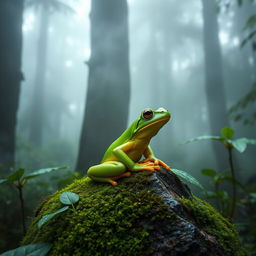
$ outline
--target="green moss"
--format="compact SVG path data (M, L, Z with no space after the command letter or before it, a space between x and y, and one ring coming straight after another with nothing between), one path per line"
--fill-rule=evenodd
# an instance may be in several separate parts
M47 201L40 205L39 210L21 244L26 244L38 242L49 242L53 244L53 248L50 255L72 255L76 256L83 255L102 255L102 251L106 255L144 255L150 253L150 235L153 227L164 219L170 225L175 222L176 217L163 202L160 197L150 190L148 185L150 181L147 174L143 173L139 173L121 181L119 186L113 188L110 184L96 183L91 181L87 178L78 180L64 189L53 194ZM37 224L41 217L45 215L53 212L62 207L59 201L59 195L65 191L70 191L79 194L80 198L79 202L75 205L76 211L71 209L57 216L44 225L41 229L38 229Z
M234 256L243 256L248 254L245 251L241 246L238 234L233 224L230 223L228 219L225 218L209 204L206 202L197 198L192 200L180 198L177 198L177 201L181 202L187 208L191 215L195 217L196 222L197 226L201 227L204 231L213 236L222 247L224 251Z

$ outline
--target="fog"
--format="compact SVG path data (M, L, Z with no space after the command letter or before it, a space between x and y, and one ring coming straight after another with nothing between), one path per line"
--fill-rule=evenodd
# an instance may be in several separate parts
M128 1L129 12L129 28L131 91L128 124L136 119L144 108L149 107L156 109L163 106L172 113L172 119L159 133L152 141L153 148L158 156L169 162L171 166L189 171L197 176L200 169L206 167L217 168L212 145L209 141L200 142L184 145L184 142L191 138L202 135L211 135L205 87L205 78L202 5L201 1L182 2L173 0L149 1ZM23 25L23 38L22 69L26 80L22 81L17 134L18 140L17 161L28 168L39 168L52 163L68 165L73 169L76 165L83 115L86 102L88 75L88 61L90 57L90 1L67 1L66 4L72 8L73 12L52 11L49 15L49 22L47 32L46 68L44 72L45 80L43 91L42 145L34 145L29 138L31 119L31 113L33 94L36 87L36 76L38 43L40 30L40 8L29 7L25 9ZM227 9L223 7L219 10L218 17L219 28L218 35L221 48L223 80L225 92L225 97L228 109L249 91L255 75L254 56L248 45L240 50L240 44L243 26L246 20L246 4L241 9L234 4ZM251 125L244 125L240 122L235 122L227 115L231 126L235 129L237 137L255 137L255 127ZM236 154L247 173L253 172L255 149L250 146L244 155ZM32 152L30 156L26 150L41 151L41 159L35 159ZM113 134L116 138L121 134ZM115 116L114 111L111 115Z

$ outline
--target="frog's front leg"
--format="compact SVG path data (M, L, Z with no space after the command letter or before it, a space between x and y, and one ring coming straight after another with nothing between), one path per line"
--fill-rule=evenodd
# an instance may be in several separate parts
M113 153L129 170L137 172L137 171L141 171L146 170L150 172L154 172L156 170L160 170L160 166L152 162L142 163L140 162L136 163L125 153L133 150L133 142L128 142L118 147L113 150Z
M160 166L161 166L167 170L171 170L170 166L169 166L161 160L155 157L155 156L151 147L149 145L144 152L143 154L145 157L145 159L140 163L149 163L153 162L155 165Z
M123 177L127 177L131 175L131 173L126 171L127 170L126 166L122 163L117 161L108 161L101 164L90 167L87 172L88 177L89 177L93 180L99 182L107 182L113 185L114 186L118 185L117 184L116 180Z

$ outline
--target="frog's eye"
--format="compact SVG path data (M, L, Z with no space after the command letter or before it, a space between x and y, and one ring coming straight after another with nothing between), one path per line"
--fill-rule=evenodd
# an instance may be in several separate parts
M152 118L153 116L153 111L150 109L145 109L142 114L143 118L147 119L148 120Z

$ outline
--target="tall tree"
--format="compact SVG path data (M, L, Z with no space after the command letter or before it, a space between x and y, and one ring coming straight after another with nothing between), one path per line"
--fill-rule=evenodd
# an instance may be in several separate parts
M14 163L15 157L15 133L17 118L17 113L19 104L20 84L23 78L21 70L22 39L22 26L23 4L23 0L1 0L0 3L0 73L0 164L5 166L9 163Z
M205 84L206 94L208 106L208 110L210 125L210 130L213 135L218 135L221 129L226 125L228 125L227 110L225 93L223 80L223 76L221 50L220 43L218 35L219 32L217 16L217 9L216 2L212 0L202 0L203 8L203 19L204 23L203 30L204 50L205 62ZM224 159L225 155L224 149L217 144L213 142L213 148L217 159L218 167L222 169L226 167Z
M36 66L34 87L31 105L29 138L31 142L38 146L42 145L43 138L44 118L45 111L44 107L45 101L45 77L47 69L47 56L48 34L48 30L50 19L50 14L57 12L74 12L71 8L62 2L58 0L27 0L27 6L37 8L41 13L40 22L38 43L37 47L36 60Z
M128 115L130 91L129 55L128 32L128 8L126 0L93 0L91 3L91 12L90 16L91 24L91 56L88 63L89 71L87 95L83 122L80 141L80 145L76 169L79 170L87 170L89 166L99 163L102 156L108 145L126 129Z
M49 18L49 14L48 5L42 3L41 10L41 15L39 31L39 36L38 40L36 58L37 58L36 65L35 77L33 94L32 99L32 104L31 108L29 137L30 141L34 143L35 145L40 146L42 145L44 114L44 105L45 83L45 76L47 64L47 50L48 34Z

